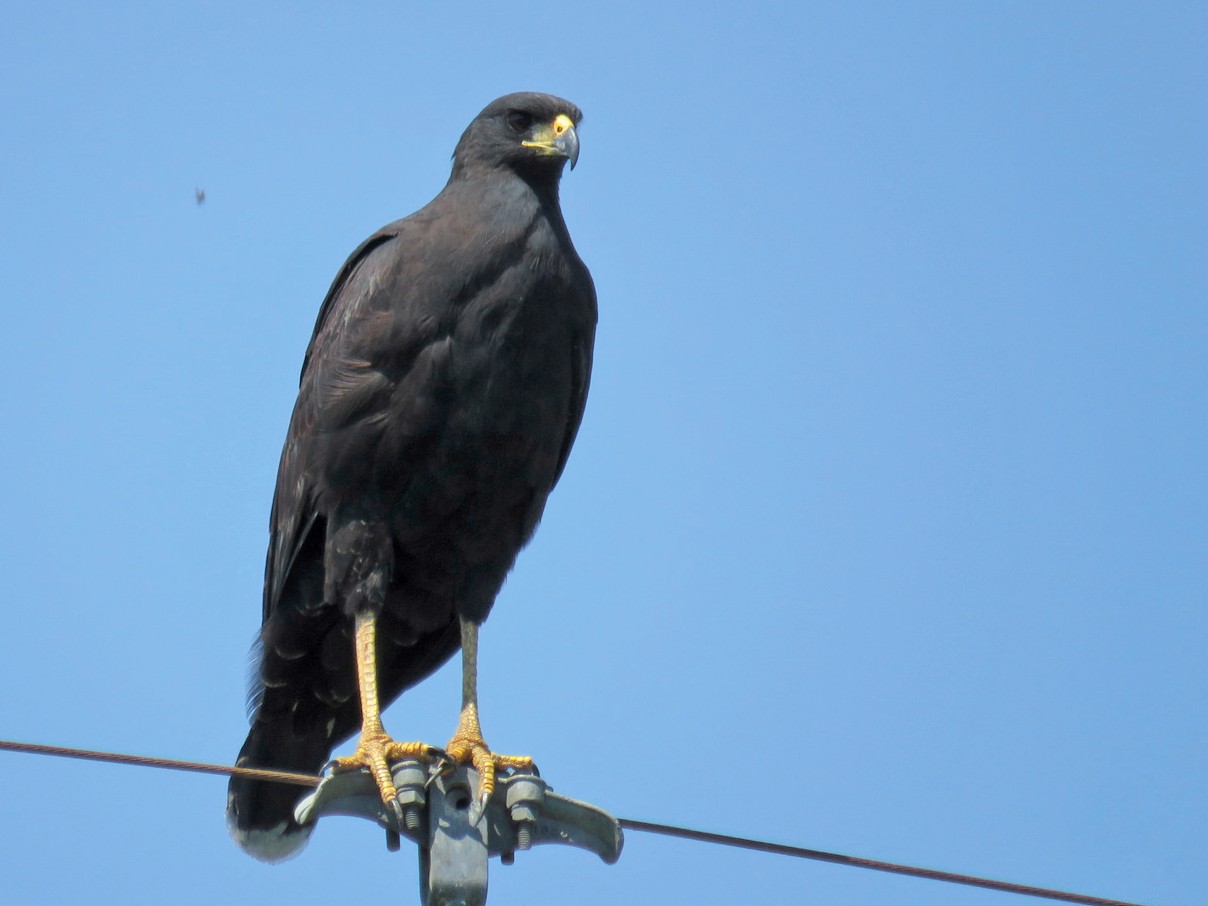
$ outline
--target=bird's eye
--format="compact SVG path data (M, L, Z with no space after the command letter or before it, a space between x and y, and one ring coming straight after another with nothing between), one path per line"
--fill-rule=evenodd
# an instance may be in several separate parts
M507 113L507 122L510 129L517 133L522 133L527 131L531 126L533 122L533 116L525 111L514 110Z

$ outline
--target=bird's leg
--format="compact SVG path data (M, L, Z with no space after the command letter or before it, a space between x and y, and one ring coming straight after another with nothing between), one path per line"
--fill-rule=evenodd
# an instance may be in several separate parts
M421 742L395 742L385 731L381 719L377 683L376 615L370 611L361 611L356 614L354 643L363 726L354 755L334 759L331 763L332 770L336 772L366 768L374 778L385 805L393 811L401 822L403 818L391 772L391 762L405 758L432 757L433 748Z
M513 768L531 771L534 767L533 759L526 756L511 756L492 753L483 738L479 723L477 700L477 667L478 625L471 620L459 617L462 646L463 674L461 713L458 728L446 748L447 754L458 763L471 763L479 775L479 806L484 809L494 790L497 770Z

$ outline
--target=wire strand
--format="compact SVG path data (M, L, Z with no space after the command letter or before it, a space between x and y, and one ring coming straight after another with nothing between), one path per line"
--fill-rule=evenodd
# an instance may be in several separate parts
M619 822L623 828L681 838L695 841L741 848L926 879L1092 906L1141 906L1132 903L949 872L863 858L715 833L622 818Z
M30 754L35 754L138 766L231 776L236 776L317 788L321 778L311 775L262 769L231 766L98 751L0 740L0 749Z
M1140 904L906 865L863 858L644 821L622 818L618 822L624 829L819 861L859 868L1090 906L1142 906ZM307 774L133 755L74 748L0 740L0 749L21 753L71 758L146 767L250 778L314 788L319 785L321 778Z

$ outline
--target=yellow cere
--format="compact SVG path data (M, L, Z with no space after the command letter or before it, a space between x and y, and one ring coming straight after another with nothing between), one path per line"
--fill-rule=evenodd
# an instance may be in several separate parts
M558 114L551 122L538 124L532 129L533 139L522 141L521 145L529 148L540 149L549 153L559 153L554 145L555 141L574 129L574 121L565 114Z

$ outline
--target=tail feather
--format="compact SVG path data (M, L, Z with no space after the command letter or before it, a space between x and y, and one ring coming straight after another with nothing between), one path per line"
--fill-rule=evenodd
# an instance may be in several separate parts
M228 793L227 816L228 829L236 843L250 855L267 862L282 861L300 852L309 838L314 825L300 826L294 819L296 804L311 791L298 785L235 776L231 778ZM300 731L289 714L273 719L260 715L253 725L236 761L239 766L312 774L317 774L330 756L332 745L325 723L314 723Z
M274 633L287 622L278 618L264 628L254 683L252 727L235 763L239 766L317 774L330 757L333 747L356 732L361 720L349 627L334 612L325 623L315 623L321 630L300 656L286 657L280 651L287 650ZM278 862L297 854L307 842L314 825L301 826L293 819L297 803L311 791L295 784L232 777L228 791L227 822L232 838L245 851L262 861ZM428 632L412 631L392 614L383 615L378 644L379 691L383 705L442 665L460 646L459 624L449 607L449 621Z

